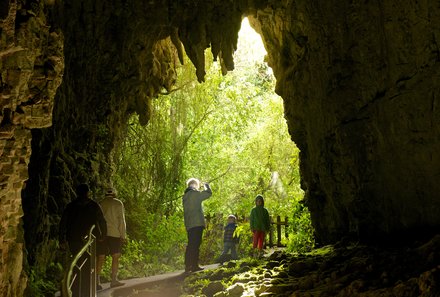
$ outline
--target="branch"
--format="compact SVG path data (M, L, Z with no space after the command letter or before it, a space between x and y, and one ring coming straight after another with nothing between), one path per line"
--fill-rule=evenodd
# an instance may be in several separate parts
M208 180L207 183L210 183L214 181L219 179L227 174L231 169L231 165L229 165L227 169L222 173L213 178Z

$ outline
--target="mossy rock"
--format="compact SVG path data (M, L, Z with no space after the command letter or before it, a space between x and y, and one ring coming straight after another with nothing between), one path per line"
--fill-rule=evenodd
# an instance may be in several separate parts
M273 284L281 284L285 283L285 280L281 278L276 277L276 278L271 279L270 283Z
M237 265L236 261L231 261L227 262L225 266L228 268L233 268L237 267Z
M245 290L245 286L241 283L237 283L227 289L228 295L228 296L233 297L241 297L242 295Z
M270 261L266 264L266 268L271 269L276 268L274 267L279 267L281 265L280 262L276 261Z
M278 284L270 286L266 292L269 293L273 293L277 295L288 296L294 291L294 286L293 288L290 284L286 284L282 283L284 284Z
M202 293L206 295L207 297L211 297L215 295L215 294L224 290L225 289L223 284L219 281L216 281L209 283L207 286L202 289Z
M227 271L224 269L220 269L213 271L211 275L208 278L213 281L216 281L221 280L227 275Z
M280 271L277 276L277 277L286 279L290 277L289 276L288 273L284 271Z
M272 276L272 272L268 270L264 272L263 276L266 278L271 278Z

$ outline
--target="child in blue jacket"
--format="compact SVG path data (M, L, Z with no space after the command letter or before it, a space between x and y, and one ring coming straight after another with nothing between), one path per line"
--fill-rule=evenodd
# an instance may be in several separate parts
M231 257L232 261L237 259L236 245L240 239L234 234L237 227L236 221L236 217L233 214L229 215L227 220L227 224L224 229L224 247L223 252L220 257L220 264L224 264L223 263L228 257L228 252L231 251Z

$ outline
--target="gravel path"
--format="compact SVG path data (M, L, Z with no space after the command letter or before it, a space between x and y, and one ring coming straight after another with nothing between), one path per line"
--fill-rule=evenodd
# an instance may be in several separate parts
M183 280L184 279L180 280L176 279L175 281L171 282L168 281L150 288L135 292L127 297L177 297L181 296L181 287Z
M98 297L171 297L177 297L181 295L181 285L186 276L183 270L175 272L142 278L135 279L123 280L125 284L124 286L113 289L109 288L109 284L103 284L104 290L98 292ZM202 266L206 269L218 268L218 264L212 264L210 265Z

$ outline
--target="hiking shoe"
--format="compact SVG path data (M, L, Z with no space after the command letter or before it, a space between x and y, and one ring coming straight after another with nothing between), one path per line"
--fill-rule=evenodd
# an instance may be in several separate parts
M120 282L116 280L114 281L112 281L110 285L111 288L117 287L125 285L125 283Z
M192 272L196 272L204 270L204 268L199 266L195 266L197 267L192 268Z

